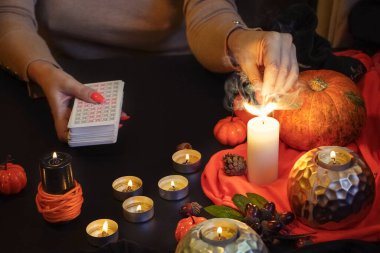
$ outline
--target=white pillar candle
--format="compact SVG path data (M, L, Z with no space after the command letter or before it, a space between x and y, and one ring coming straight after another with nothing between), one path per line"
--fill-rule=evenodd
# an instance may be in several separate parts
M279 142L279 122L272 117L260 116L251 119L248 123L247 131L247 157L248 175L248 179L251 183L262 184L267 184L272 182L278 178L278 164Z

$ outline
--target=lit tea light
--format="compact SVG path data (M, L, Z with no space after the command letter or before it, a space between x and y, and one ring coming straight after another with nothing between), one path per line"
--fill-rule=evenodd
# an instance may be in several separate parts
M236 240L238 236L239 227L233 222L227 219L214 219L210 222L204 226L201 230L201 236L202 240L210 244L219 246L223 246L228 244Z
M143 183L141 179L137 177L131 176L123 176L113 181L112 186L113 190L113 194L115 198L121 201L123 201L128 198L133 196L142 195L143 191Z
M247 111L260 116L252 118L247 125L247 154L248 180L253 183L260 184L267 184L272 182L278 178L278 165L279 143L279 132L280 126L278 121L271 117L265 116L275 109L275 104L269 103L267 106L259 110L251 105L247 104L244 105Z
M182 173L192 173L198 170L200 166L201 158L201 153L193 149L183 149L176 152L172 155L173 167L177 172Z
M350 167L354 159L353 155L342 147L334 146L323 146L325 147L320 147L320 151L318 152L317 153L315 159L318 165L322 167L327 169L340 170L346 169Z
M86 227L87 239L90 244L94 246L100 247L106 244L117 241L118 239L118 226L116 222L112 220L108 219L99 219L92 222Z
M42 187L44 191L50 194L63 194L69 191L75 187L75 182L71 163L72 159L71 155L61 152L54 152L46 155L41 159L39 165L41 180Z
M154 204L153 200L145 196L135 196L127 199L123 202L122 206L123 210L123 214L126 220L130 222L138 223L147 221L153 218L154 214Z
M183 198L187 196L189 192L189 185L188 181L185 177L178 175L171 175L163 178L159 180L158 184L160 197L161 197L167 200L178 200Z

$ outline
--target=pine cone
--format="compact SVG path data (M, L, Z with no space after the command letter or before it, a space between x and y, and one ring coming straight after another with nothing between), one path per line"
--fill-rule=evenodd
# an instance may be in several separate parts
M246 163L244 159L244 157L237 155L228 153L223 156L224 168L225 175L232 176L244 175L246 172Z
M196 202L189 202L187 203L181 207L180 212L183 216L198 216L201 212L202 206Z

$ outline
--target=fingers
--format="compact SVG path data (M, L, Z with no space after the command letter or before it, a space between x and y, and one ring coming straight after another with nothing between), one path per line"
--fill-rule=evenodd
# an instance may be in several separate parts
M68 140L68 135L69 131L67 127L67 124L70 116L71 110L67 108L64 108L63 110L53 115L54 117L54 119L55 127L58 139L63 142L67 142Z
M69 95L73 96L82 100L89 103L103 103L104 99L103 95L91 88L84 85L80 83L74 79L72 79L71 82L67 83L63 88L64 92L68 94Z
M265 69L264 73L263 93L264 98L273 97L273 96L287 93L295 84L298 78L298 66L295 47L292 43L292 38L290 34L270 32L265 38L267 41L263 44L267 46L263 56Z
M287 92L294 88L297 82L299 73L299 68L296 56L296 49L294 45L295 44L292 44L291 49L291 54L290 61L291 59L290 66L291 66L290 69L289 73L283 87L284 92Z

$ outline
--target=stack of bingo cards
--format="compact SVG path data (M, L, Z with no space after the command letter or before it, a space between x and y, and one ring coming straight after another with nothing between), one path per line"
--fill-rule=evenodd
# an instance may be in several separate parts
M124 82L120 80L111 81L86 84L86 86L90 87L99 92L103 95L105 99L103 103L99 104L94 104L88 103L76 98L72 110L68 124L69 132L69 138L68 143L71 147L95 145L115 143L117 139L121 111L123 100L123 94Z

